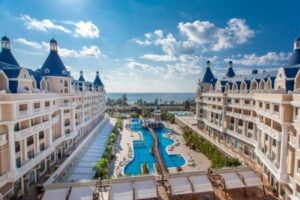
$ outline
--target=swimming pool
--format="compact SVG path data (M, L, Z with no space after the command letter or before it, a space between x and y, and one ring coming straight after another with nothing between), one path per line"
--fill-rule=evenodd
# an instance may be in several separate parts
M134 141L133 145L134 149L134 156L132 160L125 166L124 171L125 175L137 175L141 174L141 166L143 163L147 163L151 174L155 174L154 164L157 163L155 156L151 153L151 149L153 142L152 136L148 129L142 128L140 119L132 119L129 127L132 131L141 133L143 137L143 140ZM164 137L164 134L170 133L167 128L158 128L154 130L158 137L159 141L159 150L162 157L165 163L168 168L175 167L184 166L185 162L184 158L179 154L169 155L166 151L166 147L172 144L174 141L171 139Z

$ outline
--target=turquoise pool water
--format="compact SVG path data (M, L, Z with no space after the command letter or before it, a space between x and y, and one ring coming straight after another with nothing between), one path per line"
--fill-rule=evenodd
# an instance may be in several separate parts
M150 171L150 173L155 173L154 165L152 164L157 163L154 155L150 152L153 142L153 140L149 131L141 126L141 120L137 119L133 119L129 127L132 131L141 132L144 140L134 141L133 145L134 147L134 158L125 166L124 173L127 175L137 175L141 174L141 166L143 163L147 163ZM164 138L166 137L162 136L170 131L166 128L158 128L154 130L159 139L159 150L165 163L168 168L182 166L186 163L184 159L180 154L170 155L166 152L166 147L172 144L174 141L168 138Z

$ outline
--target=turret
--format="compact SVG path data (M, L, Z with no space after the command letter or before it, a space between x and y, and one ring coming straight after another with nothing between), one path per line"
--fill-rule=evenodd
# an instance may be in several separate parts
M294 42L294 51L290 58L289 58L287 66L292 66L300 64L300 35Z
M11 51L10 46L10 40L7 36L3 36L1 40L1 47L2 49L0 55L0 63L2 63L6 64L5 66L1 65L0 68L0 69L5 67L6 68L20 68L20 66L14 57Z
M233 62L230 60L228 63L228 70L226 74L226 78L230 78L235 76L235 73L233 69Z

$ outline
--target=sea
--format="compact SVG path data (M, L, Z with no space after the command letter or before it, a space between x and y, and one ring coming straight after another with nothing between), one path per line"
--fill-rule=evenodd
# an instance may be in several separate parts
M126 94L128 101L129 104L135 103L138 99L142 99L143 101L150 102L154 102L154 101L156 98L161 99L162 102L168 101L181 102L182 102L188 99L195 99L195 93L107 93L107 98L113 99L115 100L121 98L122 98L123 94Z

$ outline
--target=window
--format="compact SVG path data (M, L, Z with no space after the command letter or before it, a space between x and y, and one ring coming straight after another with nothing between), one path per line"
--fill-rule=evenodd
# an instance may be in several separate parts
M265 140L268 141L268 136L269 135L265 134Z
M39 133L39 137L40 141L42 139L44 139L44 132L42 131L40 132Z
M53 152L51 155L50 161L51 159L51 162L54 162L55 160L55 156Z
M266 109L269 110L270 108L270 104L268 102L266 105Z
M45 171L45 162L43 160L40 164L39 171L40 169L40 173L41 173Z
M274 107L274 112L279 112L279 105L274 105L274 106L273 109Z
M248 124L248 129L254 130L253 129L253 124L254 123L250 122Z
M41 151L45 150L45 144L44 143L40 144L40 148L39 146L40 150Z
M32 151L27 152L27 155L29 159L35 158L34 157L34 150L30 150Z
M240 125L238 126L243 126L243 120L239 119L238 124Z
M20 143L19 142L15 142L15 151L16 153L20 151Z
M21 158L19 156L16 160L16 164L17 168L20 168L21 166Z
M259 108L262 108L263 107L263 103L261 102L259 102Z
M245 100L245 104L248 105L250 104L250 100Z
M31 136L32 137L28 137L27 140L27 146L29 146L33 144L34 142L33 141L33 137Z
M235 99L235 103L239 103L239 99Z
M272 142L273 147L276 147L276 140L273 139Z

